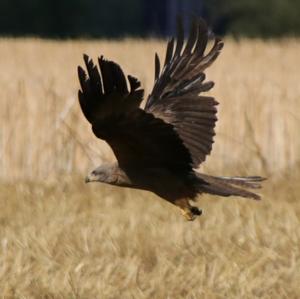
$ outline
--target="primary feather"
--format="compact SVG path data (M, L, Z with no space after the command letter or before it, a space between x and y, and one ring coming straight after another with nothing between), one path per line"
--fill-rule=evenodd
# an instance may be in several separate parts
M208 41L208 31L205 22L200 19L192 21L189 37L184 48L184 35L182 20L179 18L177 22L177 33L176 48L174 38L169 41L167 48L164 67L160 73L159 64L159 58L156 56L155 76L156 80L152 91L148 98L145 108L145 110L152 113L156 116L173 125L176 131L189 151L193 162L193 167L197 168L210 152L212 148L215 124L217 120L216 116L218 103L214 98L200 95L200 93L210 90L214 84L210 81L205 82L205 76L204 71L218 56L223 46L223 42L216 38L212 47L207 54L204 54Z

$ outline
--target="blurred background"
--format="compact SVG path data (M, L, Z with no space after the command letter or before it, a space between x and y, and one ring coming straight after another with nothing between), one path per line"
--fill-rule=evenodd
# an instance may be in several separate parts
M76 70L77 65L82 63L82 54L87 53L94 58L103 55L119 63L125 71L140 79L146 95L150 93L153 85L153 59L156 51L163 60L166 39L175 34L177 15L183 16L187 35L189 30L189 24L193 16L201 16L206 20L211 31L225 39L225 47L216 63L207 70L207 77L217 83L211 93L220 101L217 137L212 154L201 167L206 171L231 175L236 168L241 175L252 172L275 176L299 163L300 141L295 137L298 131L299 109L299 93L297 57L299 49L300 19L298 15L300 0L226 0L144 0L112 0L108 1L94 0L27 0L1 0L0 5L0 64L3 71L0 75L2 113L0 137L0 178L7 180L18 178L42 178L75 173L82 175L96 164L114 157L105 142L95 139L77 104L78 80Z
M180 14L188 18L192 15L200 15L205 18L215 33L220 34L231 34L235 36L268 37L274 37L300 34L300 20L299 16L300 6L300 0L238 0L154 0L150 1L144 0L61 0L30 0L26 1L20 0L1 0L0 5L0 34L7 36L36 36L57 38L82 37L105 37L136 36L143 37L151 35L156 36L168 36L174 33L174 22L176 15Z
M0 0L0 298L14 299L21 298L31 299L150 298L206 299L235 298L300 298L300 137L300 59L300 0L45 0ZM140 79L146 97L152 90L154 78L154 56L156 51L164 62L167 38L174 34L176 15L183 16L187 33L192 16L202 16L208 23L210 29L223 38L225 46L220 56L206 72L207 79L216 82L210 93L219 102L215 141L211 154L201 166L200 171L215 175L259 175L268 177L259 193L264 197L260 202L237 198L224 198L202 195L197 203L205 213L192 223L185 223L177 208L149 193L99 184L85 185L84 176L101 163L115 160L108 145L94 136L88 123L80 110L77 97L78 90L77 65L83 65L82 54L86 53L95 60L101 55L120 64L124 72Z

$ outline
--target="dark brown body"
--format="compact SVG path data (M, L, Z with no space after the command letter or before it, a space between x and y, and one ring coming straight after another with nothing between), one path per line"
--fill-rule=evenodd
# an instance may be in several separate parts
M130 183L126 186L129 187L150 191L167 200L173 202L178 199L183 198L187 198L194 199L197 194L194 184L192 178L193 174L187 174L172 172L166 169L160 168L145 168L141 169L137 168L135 169L128 169L124 171Z
M86 182L98 181L118 186L144 190L152 192L171 203L177 205L181 210L183 215L189 220L193 220L196 216L201 214L201 211L196 207L191 206L189 201L194 200L199 192L199 187L202 181L196 177L194 173L186 173L183 171L172 171L162 168L138 168L138 167L122 169L116 164L111 164L100 167L92 172L87 178ZM104 176L101 179L101 174L108 173L109 180L106 180Z
M122 170L117 163L100 166L96 169L86 178L86 182L101 182L117 186L144 190L152 192L171 203L179 207L187 220L193 220L196 216L201 214L201 210L196 207L191 205L191 201L195 201L197 195L203 192L217 195L226 196L235 195L257 199L260 197L254 193L238 188L237 186L249 188L259 188L262 178L258 177L236 177L229 178L208 176L197 172L172 171L162 168L150 168L128 167Z

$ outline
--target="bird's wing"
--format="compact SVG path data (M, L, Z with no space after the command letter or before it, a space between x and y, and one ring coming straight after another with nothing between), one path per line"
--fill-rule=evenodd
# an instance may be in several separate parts
M87 75L81 67L78 67L78 73L81 86L81 90L79 90L79 100L81 108L87 120L91 123L93 132L97 137L106 141L111 147L121 167L132 167L136 166L145 167L164 167L190 171L192 167L192 161L190 155L172 125L139 108L139 105L143 97L143 90L139 89L140 83L137 79L131 76L127 76L131 90L129 92L125 76L119 65L111 61L104 60L102 56L99 60L100 72L87 55L83 55L87 70Z
M208 40L208 30L205 22L201 19L196 19L192 22L189 36L184 47L184 33L182 21L179 17L177 24L176 46L174 37L168 43L164 65L162 71L160 71L160 62L157 53L155 57L155 83L152 91L148 98L145 106L145 110L152 113L156 116L173 125L176 131L191 154L193 162L193 167L197 168L210 152L212 148L215 124L217 120L216 114L217 112L216 105L218 104L213 97L199 95L200 93L208 91L213 87L214 83L210 81L205 81L205 77L204 70L214 62L223 46L223 42L217 38L214 39L214 43L209 51L206 51Z

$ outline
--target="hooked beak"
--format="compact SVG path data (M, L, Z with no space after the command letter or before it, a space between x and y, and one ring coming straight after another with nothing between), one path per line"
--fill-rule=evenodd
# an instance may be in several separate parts
M85 181L85 183L94 182L98 181L98 179L97 175L93 174L94 173L90 173L86 176Z

